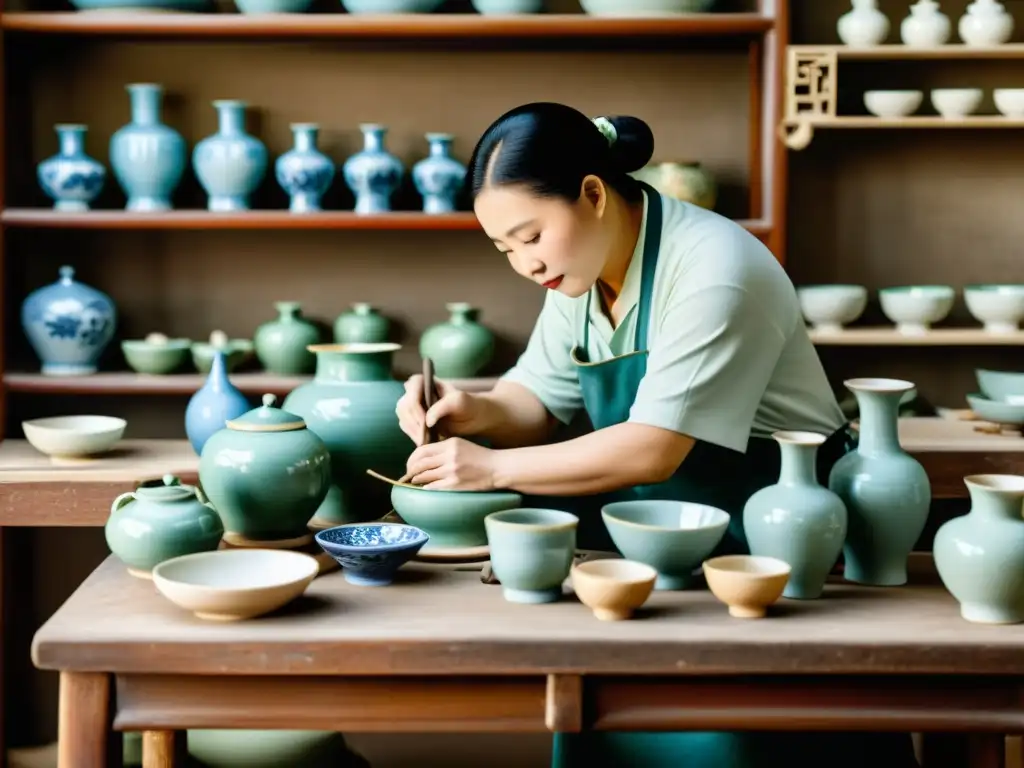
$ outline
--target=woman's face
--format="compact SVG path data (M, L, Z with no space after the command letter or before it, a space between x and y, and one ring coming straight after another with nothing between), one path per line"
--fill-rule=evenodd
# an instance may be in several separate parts
M571 297L582 296L597 282L606 260L610 244L601 222L606 202L603 183L596 192L585 183L583 193L577 201L570 203L560 198L540 198L521 186L486 187L476 196L474 210L484 230L501 252L506 254L513 269L521 275L551 290L556 290Z

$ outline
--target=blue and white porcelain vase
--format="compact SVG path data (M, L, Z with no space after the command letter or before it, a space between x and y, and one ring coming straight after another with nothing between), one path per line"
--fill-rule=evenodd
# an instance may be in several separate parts
M185 428L187 437L196 454L201 454L203 447L211 436L225 427L227 421L238 418L251 409L251 405L244 395L231 383L228 376L224 353L218 350L213 357L211 369L204 384L190 399L187 405L185 415Z
M423 198L423 211L430 214L450 213L456 210L458 196L463 187L467 171L466 167L451 156L451 149L454 138L451 134L439 133L427 133L426 138L429 144L429 156L415 164L412 171L413 179L417 189Z
M900 446L898 430L898 411L902 397L915 388L911 382L884 378L860 378L846 381L845 386L855 395L859 408L859 438L856 450L846 454L835 463L829 476L829 488L841 498L848 512L848 530L844 549L844 576L848 581L875 586L895 586L907 583L907 559L924 528L929 514L931 495L930 481L922 465Z
M263 143L245 131L246 102L234 100L219 100L212 102L218 114L218 132L197 143L193 153L193 165L198 180L208 195L208 211L225 212L249 210L249 196L257 189L265 174L268 161L267 151Z
M391 198L401 183L404 173L403 166L399 160L385 149L385 137L388 130L385 126L374 124L364 124L359 126L364 136L364 147L362 151L350 157L343 165L343 172L346 183L356 196L355 213L368 214L387 212L391 210Z
M276 181L290 197L289 211L297 213L321 211L321 197L331 185L335 172L333 162L317 148L319 125L311 123L299 123L290 125L294 138L293 148L279 157L275 163Z
M186 143L179 133L161 122L162 85L147 83L139 83L126 86L131 101L131 122L119 129L111 138L109 151L111 167L118 182L127 196L126 210L149 212L170 210L172 206L171 198L183 175L186 161Z
M54 210L77 212L89 210L90 204L102 190L106 174L104 166L86 154L84 148L87 127L83 125L59 124L54 126L59 142L59 153L39 163L37 171L38 180L44 192L54 200Z
M42 363L41 373L48 375L83 375L95 373L98 359L113 337L116 326L116 309L111 299L105 294L74 279L74 269L68 265L59 268L59 281L33 291L23 302L21 318L24 330L32 347Z

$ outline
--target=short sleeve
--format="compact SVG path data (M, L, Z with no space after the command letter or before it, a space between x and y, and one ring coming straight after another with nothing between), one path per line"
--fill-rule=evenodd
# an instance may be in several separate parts
M571 300L552 291L548 293L526 349L513 368L503 376L502 380L515 382L529 389L555 418L567 425L583 405L581 392L575 364L570 356L576 337L573 325L574 314Z
M629 420L678 432L696 439L741 452L745 452L756 414L786 344L790 330L786 318L776 318L760 298L743 285L717 284L691 291L673 290L657 328L652 328L653 342L648 355L647 370L632 407Z

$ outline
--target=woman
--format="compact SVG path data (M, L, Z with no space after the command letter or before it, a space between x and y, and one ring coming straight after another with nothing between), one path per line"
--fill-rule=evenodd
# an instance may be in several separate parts
M633 117L591 119L566 105L539 103L518 107L499 118L481 137L469 166L474 208L483 229L518 274L546 288L545 303L523 356L488 394L470 394L439 382L439 399L425 414L421 402L422 378L411 377L397 411L402 429L418 444L425 420L449 439L416 448L406 464L413 482L430 488L477 490L508 488L578 512L581 548L602 546L599 504L611 498L666 498L706 503L726 510L733 519L722 549L743 550L742 507L751 494L778 479L779 451L770 434L780 429L812 431L831 435L818 454L822 477L850 445L845 422L803 323L794 288L776 259L758 240L730 220L706 210L661 196L628 175L650 162L655 144L649 126ZM598 759L603 766L718 768L751 764L746 756L760 752L768 760L808 759L810 765L839 765L845 750L832 739L718 734L590 734L557 740L555 764ZM556 425L567 424L584 410L594 430L574 439L550 443ZM864 736L850 743L860 766L866 757ZM906 766L906 760L885 763L888 752L872 758L876 765Z

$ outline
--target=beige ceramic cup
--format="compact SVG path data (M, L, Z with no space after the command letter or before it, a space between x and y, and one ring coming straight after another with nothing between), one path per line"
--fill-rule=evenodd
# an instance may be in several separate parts
M645 564L623 559L600 559L579 564L572 568L572 583L576 594L582 603L590 608L598 619L608 621L629 619L637 608L641 607L651 594L657 577L657 570Z
M761 618L766 615L767 607L775 603L781 596L790 576L791 566L782 560L764 556L732 555L712 558L704 562L703 568L706 581L711 592L727 606L731 616L739 618Z

